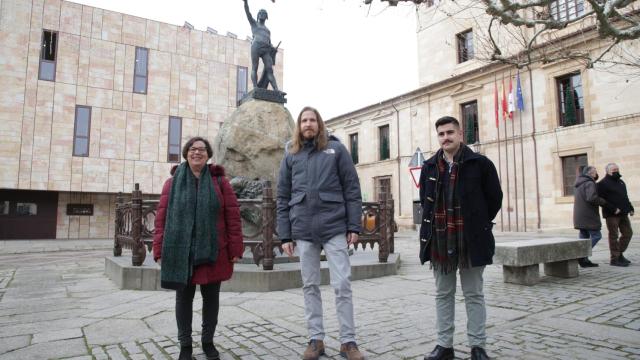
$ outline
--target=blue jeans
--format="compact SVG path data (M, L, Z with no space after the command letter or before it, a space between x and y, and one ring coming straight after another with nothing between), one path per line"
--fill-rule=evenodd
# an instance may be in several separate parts
M579 238L582 239L591 239L591 244L592 248L595 247L595 246L602 237L601 232L600 230L595 230L579 229Z

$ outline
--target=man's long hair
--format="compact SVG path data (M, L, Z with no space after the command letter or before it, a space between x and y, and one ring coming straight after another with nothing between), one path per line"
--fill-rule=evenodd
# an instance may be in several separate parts
M316 115L318 126L318 133L314 140L316 150L323 150L327 146L328 140L327 134L324 122L318 110L314 108L309 106L305 106L300 112L298 116L295 129L292 137L290 150L288 149L289 152L295 154L303 148L305 139L304 138L301 129L301 122L302 114L306 111L313 111Z

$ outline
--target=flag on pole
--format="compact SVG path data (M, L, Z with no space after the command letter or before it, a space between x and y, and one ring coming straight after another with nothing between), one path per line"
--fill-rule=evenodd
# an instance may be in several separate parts
M521 113L524 109L524 101L522 93L521 82L520 83L519 71L516 78L517 80L517 88L516 90L517 104L518 109Z
M505 121L507 116L508 106L506 96L506 92L504 80L504 75L503 77L501 86L502 90L502 112L503 118Z
M495 125L497 129L499 126L499 105L498 94L497 81L494 77L494 100L495 120Z
M510 74L509 76L509 82L508 103L508 115L509 119L513 120L513 114L515 110L514 97L512 83L512 78Z

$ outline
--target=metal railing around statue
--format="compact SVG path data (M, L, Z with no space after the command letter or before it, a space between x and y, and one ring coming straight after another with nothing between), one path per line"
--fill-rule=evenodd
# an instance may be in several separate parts
M129 200L125 202L125 198L122 193L118 193L116 200L116 207L114 245L113 252L115 256L121 256L123 247L132 250L132 266L141 266L146 258L146 252L151 250L153 234L153 225L155 217L158 200L144 200L137 182Z
M155 217L158 200L144 200L138 183L127 201L122 193L118 194L116 200L115 232L114 239L114 256L122 256L122 248L132 249L132 266L141 266L145 259L147 251L151 251ZM263 270L273 270L275 254L274 250L278 248L282 253L281 242L277 239L276 228L276 205L270 181L264 181L261 199L238 199L243 225L243 233L244 245L251 250L255 265L262 263ZM387 262L390 253L394 253L394 205L392 197L382 192L379 202L363 202L363 225L358 244L355 249L359 246L364 250L368 244L371 249L378 243L378 262Z

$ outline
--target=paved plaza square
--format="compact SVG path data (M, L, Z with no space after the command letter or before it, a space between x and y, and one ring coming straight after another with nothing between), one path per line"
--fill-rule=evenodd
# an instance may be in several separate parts
M174 293L167 291L120 291L104 274L104 257L111 254L111 242L107 240L0 241L0 359L176 359L178 350L174 314ZM488 352L495 359L640 359L640 245L635 237L626 255L633 263L627 268L609 266L606 234L604 229L604 238L596 247L591 259L601 265L597 268L581 269L579 277L569 279L545 277L535 287L503 283L501 266L490 265L485 272L485 290L488 309ZM420 359L435 346L434 279L428 266L420 266L417 256L417 234L413 230L396 233L396 250L402 257L398 275L352 282L359 344L369 359ZM222 359L299 359L307 341L301 288L267 293L222 293L219 322L215 339ZM323 359L338 359L339 340L332 289L323 285L327 354ZM459 286L457 295L455 344L457 358L463 359L469 356L465 332L466 316ZM497 233L497 242L548 236L576 236L572 230L559 233L532 234ZM194 322L194 331L199 329L201 298L196 294ZM197 358L204 359L198 343ZM196 332L193 337L197 344L200 334Z

